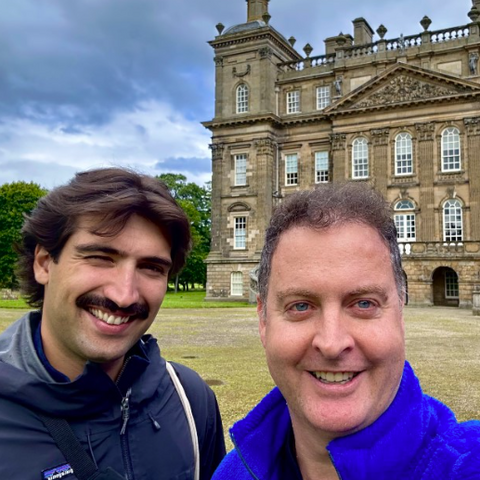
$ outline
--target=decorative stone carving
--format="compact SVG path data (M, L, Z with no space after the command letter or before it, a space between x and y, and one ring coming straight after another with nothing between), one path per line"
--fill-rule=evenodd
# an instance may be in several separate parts
M222 56L215 56L214 59L215 65L218 67L223 67L224 65L224 57Z
M265 138L263 139L259 139L254 142L254 145L257 150L257 154L260 155L273 155L274 151L275 146L276 148L276 143L269 138Z
M478 73L478 66L479 54L476 52L474 52L469 54L469 67L470 75L477 75Z
M389 131L388 127L383 129L375 129L371 130L372 137L374 146L383 146L388 145L389 137Z
M476 136L480 135L480 117L472 117L470 118L464 118L464 123L466 127L468 137L469 136Z
M210 144L209 147L212 151L212 160L219 160L223 159L224 148L224 144L222 143L217 143L213 144Z
M273 53L272 49L269 47L263 47L258 50L261 59L270 59Z
M244 71L240 72L237 71L236 67L233 67L233 68L232 72L234 77L236 77L240 78L245 76L249 74L251 70L251 68L250 64L247 64L246 68Z
M415 126L417 133L417 137L419 142L428 141L432 141L434 140L435 128L435 124L433 123L425 123L421 124L415 124Z
M391 80L388 84L382 87L371 95L353 106L353 108L362 108L416 101L445 96L450 96L459 93L456 89L448 88L428 83L420 80L411 76L404 75L400 75Z
M335 151L340 150L344 150L346 146L346 134L331 134L330 137L330 141L332 146L332 150Z
M333 83L337 96L341 96L342 94L342 86L343 78L344 77L340 76L336 78Z

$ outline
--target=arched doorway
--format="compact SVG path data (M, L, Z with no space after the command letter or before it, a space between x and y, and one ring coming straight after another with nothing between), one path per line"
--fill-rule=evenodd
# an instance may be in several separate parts
M451 267L439 267L434 271L432 279L433 297L433 303L437 306L446 306L459 307L459 294L458 275Z

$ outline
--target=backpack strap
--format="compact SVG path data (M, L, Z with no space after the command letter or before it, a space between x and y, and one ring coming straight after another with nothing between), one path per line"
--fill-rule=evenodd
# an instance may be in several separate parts
M192 440L194 454L195 466L194 480L199 480L200 476L200 458L198 436L194 419L189 400L175 370L171 364L167 360L166 367L168 372L177 391L186 415Z
M99 471L91 458L85 451L76 437L68 422L64 419L52 417L37 412L37 414L44 424L76 476L77 480L119 480L124 479L116 472L110 468L103 471Z

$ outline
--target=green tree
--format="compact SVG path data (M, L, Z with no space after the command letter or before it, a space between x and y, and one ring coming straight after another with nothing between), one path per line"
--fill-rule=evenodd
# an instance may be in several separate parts
M211 191L209 182L203 187L192 182L188 182L185 176L181 174L168 173L157 176L157 178L165 183L174 197L182 208L186 213L189 219L192 233L193 247L188 259L185 267L177 278L178 282L187 290L189 285L200 284L206 287L206 269L205 260L209 252L211 235Z
M20 234L24 219L24 215L30 213L36 205L39 199L48 192L33 182L28 183L24 182L15 182L0 186L0 287L5 288L14 288L18 286L14 271L17 259L17 255L14 249L14 244L20 240L21 236Z

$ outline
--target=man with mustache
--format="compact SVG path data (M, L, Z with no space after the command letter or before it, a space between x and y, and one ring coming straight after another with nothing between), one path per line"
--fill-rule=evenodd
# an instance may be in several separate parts
M284 200L272 216L260 262L258 303L259 329L270 372L277 386L246 417L232 427L231 435L235 448L224 460L212 480L471 480L480 478L480 421L457 423L454 414L444 405L423 393L410 365L405 360L403 308L405 296L405 280L391 212L382 196L364 184L353 182L342 185L324 184L313 190L294 194Z
M183 267L190 245L189 221L164 185L154 178L117 167L79 173L67 185L56 188L43 198L25 222L20 246L19 276L25 298L40 311L30 312L7 329L0 337L0 478L12 480L109 479L209 479L225 452L222 426L215 397L212 391L195 372L179 364L169 365L161 356L155 339L145 333L155 319L166 292L168 279Z

